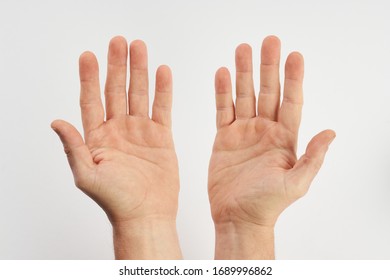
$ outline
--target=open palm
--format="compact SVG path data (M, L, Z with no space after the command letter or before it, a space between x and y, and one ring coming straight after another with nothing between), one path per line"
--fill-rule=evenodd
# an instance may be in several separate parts
M286 62L283 101L280 106L279 62L280 58L280 42L278 38L271 36L264 40L261 55L261 67L260 92L257 111L253 84L251 47L245 44L240 45L236 51L236 104L232 100L232 89L229 71L225 68L219 69L216 74L217 133L210 162L208 187L213 219L216 224L231 222L242 222L272 227L280 213L291 203L306 193L311 182L321 166L328 146L335 136L333 131L327 130L320 133L311 140L304 155L298 161L296 155L297 139L303 101L302 89L303 75L303 57L298 53L290 54Z
M59 135L64 145L74 176L76 185L98 203L105 211L112 222L118 222L148 217L175 219L176 215L179 186L178 167L171 130L172 79L170 69L166 66L160 66L156 74L156 89L152 117L149 117L147 53L145 44L141 41L134 41L130 46L130 82L128 94L126 88L127 66L127 41L120 36L111 40L109 48L107 77L105 90L106 112L106 120L104 120L104 110L100 96L98 65L95 55L87 51L80 58L80 72L81 90L80 101L85 141L73 126L63 121L54 121L52 127Z

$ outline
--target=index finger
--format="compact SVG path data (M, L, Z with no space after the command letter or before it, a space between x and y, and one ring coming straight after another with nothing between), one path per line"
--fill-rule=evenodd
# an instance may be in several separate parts
M99 69L97 60L94 54L90 52L84 52L79 59L80 92L80 104L82 120L84 131L85 136L92 130L100 126L104 121L104 111L100 95L99 74Z
M303 104L303 83L304 65L303 56L297 52L293 52L288 56L285 67L285 72L284 91L282 104L279 113L278 121L284 125L287 129L296 135L298 134L301 119L301 115Z

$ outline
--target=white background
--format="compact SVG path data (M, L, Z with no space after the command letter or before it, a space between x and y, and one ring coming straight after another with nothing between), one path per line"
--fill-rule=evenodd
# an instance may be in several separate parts
M282 62L292 50L299 50L305 56L305 104L300 134L299 155L303 152L311 136L324 129L332 127L338 134L330 149L324 165L306 196L288 208L281 216L276 227L276 256L280 259L390 259L390 111L389 75L390 55L390 7L387 1L259 1L124 1L0 1L0 259L113 259L111 227L104 213L96 204L73 185L73 179L60 143L49 127L52 120L63 117L81 129L79 108L78 57L85 50L92 50L98 56L102 84L105 79L106 56L109 39L116 35L124 35L129 40L142 39L148 44L151 88L154 83L154 72L159 64L170 64L174 75L174 138L180 165L181 186L178 227L184 257L188 259L213 259L214 235L207 194L207 168L215 131L215 115L213 82L215 69L224 65L234 71L234 49L241 42L251 43L254 51L256 82L258 82L259 52L262 39L271 33L279 36L282 42Z

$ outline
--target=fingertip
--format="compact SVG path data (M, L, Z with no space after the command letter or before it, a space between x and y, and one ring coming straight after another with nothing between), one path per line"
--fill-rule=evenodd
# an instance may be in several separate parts
M65 128L66 130L66 127L67 123L65 121L58 119L53 121L52 121L50 125L53 130L58 134L60 134Z
M336 136L335 132L332 130L324 130L313 137L309 143L306 150L306 154L312 156L322 155L321 156L321 157L325 156L325 154L328 149L330 144L332 143Z
M275 35L269 35L265 37L263 41L263 45L264 43L266 44L279 45L280 47L281 43L281 42L279 38Z
M148 60L147 57L147 48L145 43L141 40L135 40L130 43L129 51L130 53L130 69L140 69L144 70L147 69Z
M237 72L252 72L252 49L250 45L245 43L239 45L236 49L235 57L236 69Z
M336 136L336 132L334 130L330 129L327 129L323 131L324 134L325 132L327 136L328 135L329 138L335 138Z
M231 79L229 70L225 67L221 67L216 71L215 78L215 87L218 93L219 92L226 92L232 90L230 89L231 85Z
M302 54L301 53L297 51L293 51L288 55L286 63L286 66L297 66L302 65L303 67L304 62L304 58Z
M60 121L61 120L55 120L51 122L50 126L54 131L56 129L58 124Z
M250 45L246 43L241 43L241 44L237 46L236 51L236 57L239 58L247 58L251 55L252 51L252 49Z
M127 41L123 36L119 36L119 35L114 37L110 40L109 45L110 53L116 53L120 52L120 53L128 51L127 50Z
M271 52L280 52L281 45L281 41L280 40L277 36L274 35L270 35L265 38L262 43L262 49L264 53L264 51Z
M54 120L51 124L51 127L60 139L64 146L68 143L68 137L70 133L69 133L69 129L67 129L67 124L65 121L57 119L58 120Z
M166 65L160 65L157 70L156 73L156 90L159 91L164 92L173 90L172 89L172 73L170 67Z
M230 75L230 73L227 67L220 67L216 72L216 76L221 77L225 76Z
M159 75L169 76L173 73L172 72L170 68L168 65L160 65L157 69L156 73Z
M99 69L98 62L96 57L95 54L89 51L85 51L80 55L79 60L79 69L80 77L81 81L90 80L96 79Z
M328 139L328 146L333 142L337 135L336 136L336 132L330 129L328 129L324 131L327 135Z
M127 62L127 43L126 39L122 36L115 36L110 40L109 45L108 58L110 63L117 65L125 65Z
M215 80L218 81L223 80L230 79L230 74L229 70L225 67L220 67L216 72L215 76Z
M125 37L120 35L116 35L118 36L114 36L113 39L112 37L109 43L111 46L111 44L115 44L115 45L117 44L121 45L122 44L126 44L127 46L127 41Z
M90 51L84 51L79 57L79 61L80 63L83 62L93 61L96 60L96 57L94 53Z
M325 130L321 132L315 137L320 138L324 141L330 142L334 140L336 136L336 135L335 131L331 130L332 129L329 129Z
M137 39L135 40L133 40L130 44L130 50L137 50L142 49L146 50L147 48L146 44L143 40Z
M280 42L279 38L273 35L266 37L263 41L261 49L261 63L264 65L278 65L280 61L281 42Z
M65 136L75 137L73 136L78 135L80 135L79 134L77 130L74 126L67 122L59 119L54 121L51 123L51 127L60 137L64 137L69 138Z
M252 50L251 46L247 43L242 43L238 45L236 49L237 52L247 52Z
M285 66L285 75L287 79L302 81L303 80L304 68L304 59L302 54L298 52L291 52L287 58Z

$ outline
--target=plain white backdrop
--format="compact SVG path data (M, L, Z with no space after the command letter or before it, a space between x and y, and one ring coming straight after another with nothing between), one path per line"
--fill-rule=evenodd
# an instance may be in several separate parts
M207 194L207 168L215 133L214 74L218 67L225 66L234 72L234 50L239 43L246 42L253 46L256 88L258 92L260 47L263 37L274 33L282 40L282 63L290 52L298 49L305 57L305 103L299 141L299 156L303 152L310 138L323 129L331 128L337 132L337 138L332 144L322 169L314 181L308 194L287 209L281 216L276 227L276 256L280 259L390 259L390 94L389 90L390 40L390 3L386 1L257 1L172 1L95 1L22 1L0 0L0 259L113 259L111 227L104 213L97 205L74 186L71 172L59 141L49 127L52 120L62 118L81 128L79 106L78 57L85 50L92 50L99 59L102 87L105 80L106 58L108 42L114 35L123 35L127 40L142 39L148 44L151 89L153 93L155 69L161 64L169 64L174 74L174 97L173 120L174 138L180 165L181 188L178 221L178 229L184 257L188 259L213 259L214 235Z

